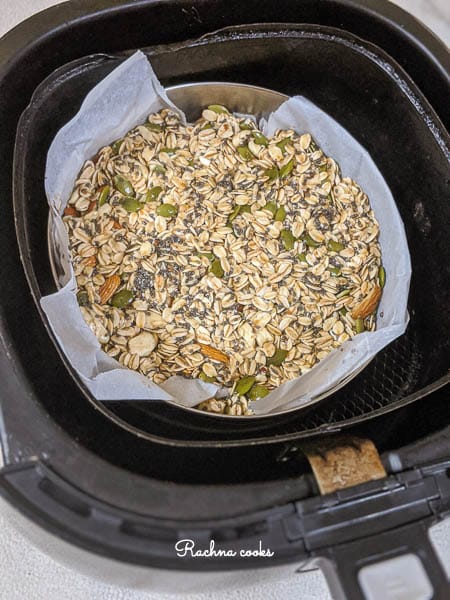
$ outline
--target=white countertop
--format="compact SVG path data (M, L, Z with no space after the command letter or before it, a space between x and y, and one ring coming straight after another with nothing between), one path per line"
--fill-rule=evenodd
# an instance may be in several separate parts
M57 600L61 598L69 600L166 600L176 597L108 585L94 578L86 577L60 564L33 546L14 528L0 511L0 597L6 600ZM258 600L263 597L267 600L279 600L280 598L304 600L329 600L330 596L323 576L318 570L298 575L293 574L286 577L282 583L266 583L247 587L239 591L182 595L187 600ZM408 10L423 21L450 45L450 2L446 0L395 0L397 4ZM0 36L11 28L32 14L58 3L54 0L0 0ZM432 528L432 536L442 560L450 575L450 519ZM259 575L255 572L255 582Z

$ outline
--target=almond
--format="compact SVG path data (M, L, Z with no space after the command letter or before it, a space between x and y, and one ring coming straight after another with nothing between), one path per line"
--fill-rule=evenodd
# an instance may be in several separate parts
M105 283L100 287L99 292L100 300L100 304L105 304L112 297L122 281L118 275L113 275L106 279Z
M67 216L71 216L78 217L80 216L78 212L75 208L71 206L67 206L64 210L64 215Z
M210 346L205 344L199 343L201 353L213 360L221 362L225 364L229 364L229 358L226 354L219 350Z
M122 227L119 222L115 221L117 220L112 219L113 226L112 224L113 229L119 230L117 229L122 229Z
M382 291L380 286L375 286L368 296L364 299L353 309L352 313L352 317L355 319L361 318L363 319L367 317L374 312L378 305L381 295L381 291Z

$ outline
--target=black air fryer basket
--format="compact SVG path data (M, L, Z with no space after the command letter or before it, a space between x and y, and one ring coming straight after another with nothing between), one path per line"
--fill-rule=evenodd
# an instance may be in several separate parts
M209 570L239 569L324 558L338 574L348 598L365 598L361 569L396 556L412 553L420 557L437 599L448 597L448 583L427 539L427 527L450 510L450 436L448 400L450 265L449 225L450 151L448 128L448 54L439 41L403 11L384 1L338 1L232 2L220 1L116 2L76 0L45 11L12 31L0 43L1 168L0 273L0 370L5 466L0 481L2 494L36 522L77 545L126 562L170 569ZM383 350L355 379L329 397L308 408L262 419L220 419L160 402L96 402L80 384L54 342L38 302L40 297L55 290L47 248L47 207L43 181L47 151L56 132L76 113L87 92L137 48L145 51L164 86L197 81L228 81L258 85L290 95L303 94L336 119L368 150L389 185L405 225L413 268L409 305L410 320L406 333ZM321 497L305 456L349 445L359 449L360 439L372 440L380 454L388 476ZM201 546L213 540L223 548L253 547L258 539L276 555L244 562L238 558L179 559L173 545L187 531Z

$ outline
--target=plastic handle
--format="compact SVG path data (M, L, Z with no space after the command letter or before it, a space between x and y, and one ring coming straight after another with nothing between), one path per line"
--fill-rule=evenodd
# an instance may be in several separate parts
M337 546L329 550L326 558L318 558L317 563L325 575L332 597L336 600L395 600L406 598L410 600L448 600L450 596L450 584L438 557L429 539L427 523L421 521L381 533L374 537L366 538Z

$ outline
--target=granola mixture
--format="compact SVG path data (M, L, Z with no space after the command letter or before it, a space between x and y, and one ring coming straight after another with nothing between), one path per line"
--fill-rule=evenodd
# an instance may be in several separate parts
M81 312L107 354L159 384L175 373L231 388L227 398L204 401L198 409L234 415L249 415L248 400L262 397L281 384L305 373L335 348L359 332L375 330L377 308L385 277L378 240L379 228L368 199L356 182L341 176L338 165L321 151L308 133L299 136L292 130L278 130L270 140L264 136L252 119L234 117L225 107L214 105L205 109L196 124L182 125L177 114L164 109L84 163L65 212Z

